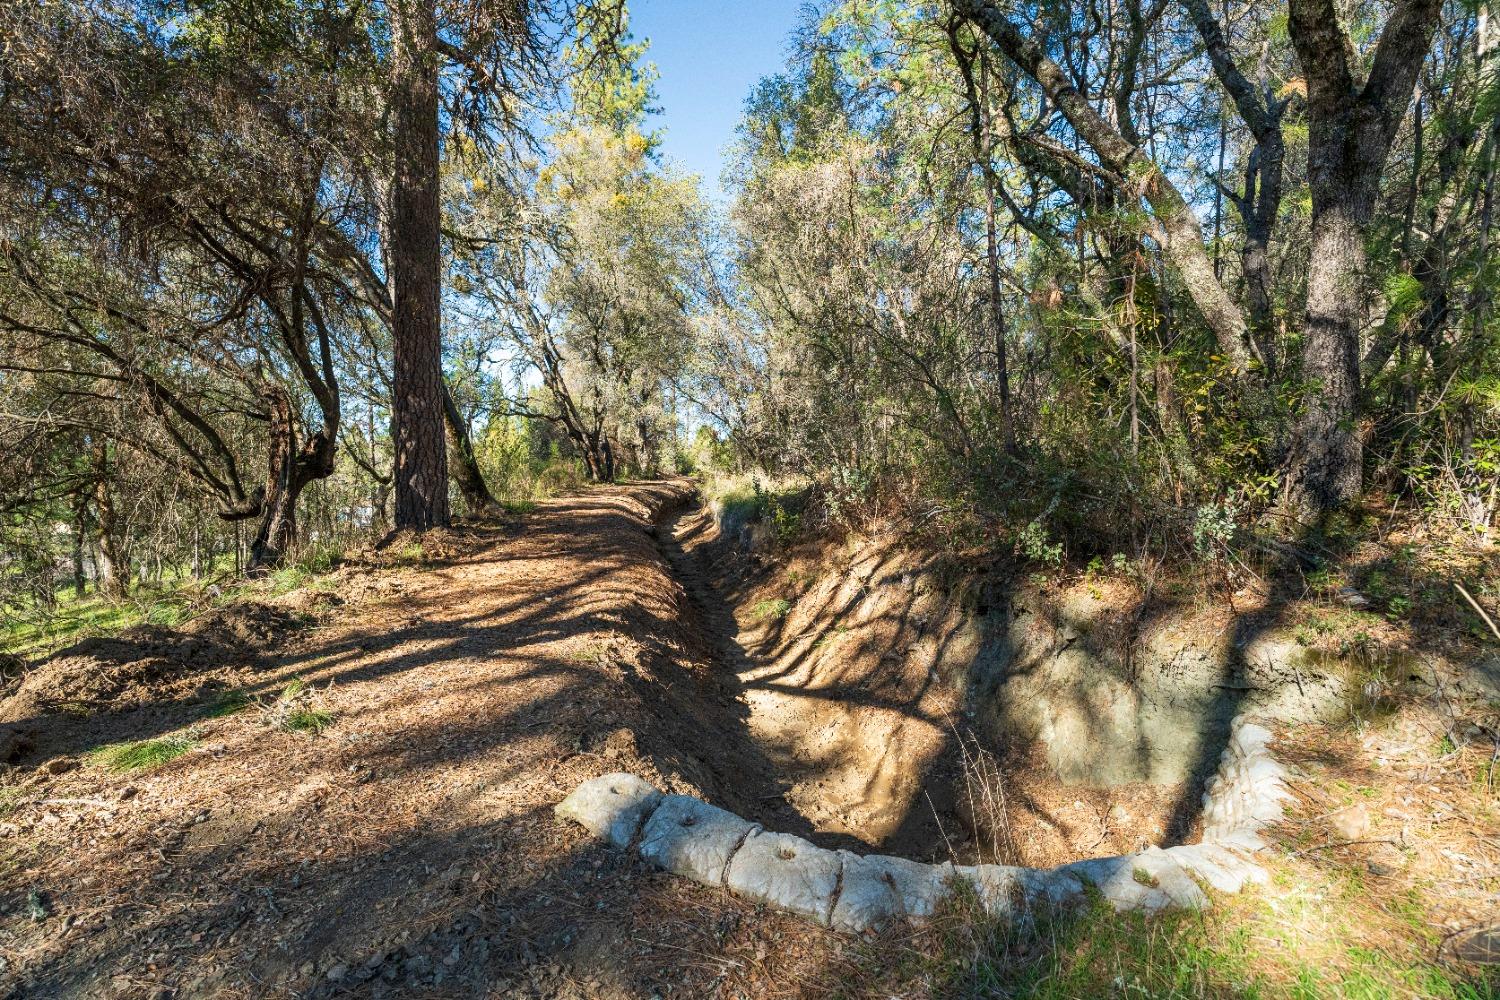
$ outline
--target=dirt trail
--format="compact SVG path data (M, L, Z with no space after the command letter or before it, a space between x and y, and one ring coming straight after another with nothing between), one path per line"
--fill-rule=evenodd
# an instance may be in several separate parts
M321 737L274 728L255 707L214 718L205 688L111 711L37 715L13 720L34 733L33 748L6 777L0 841L0 997L393 996L599 997L769 995L768 984L825 975L840 942L793 918L753 912L748 904L643 869L551 817L552 806L585 777L631 770L666 788L697 794L776 828L811 833L813 827L783 800L780 763L752 736L740 678L715 666L731 624L681 560L685 551L654 523L690 500L690 483L672 481L603 489L546 504L517 524L478 526L425 542L421 552L342 570L335 580L346 605L315 628L278 636L271 649L213 675L265 703L299 677L334 718ZM191 739L190 751L153 771L116 775L87 763L80 751L106 741L165 736ZM701 599L690 605L663 552L675 561Z

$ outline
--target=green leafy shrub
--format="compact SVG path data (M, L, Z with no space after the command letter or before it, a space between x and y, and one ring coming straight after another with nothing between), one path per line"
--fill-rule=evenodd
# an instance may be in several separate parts
M1015 545L1019 554L1029 561L1042 563L1052 567L1060 566L1063 560L1064 552L1062 543L1052 541L1040 521L1030 521L1017 535Z

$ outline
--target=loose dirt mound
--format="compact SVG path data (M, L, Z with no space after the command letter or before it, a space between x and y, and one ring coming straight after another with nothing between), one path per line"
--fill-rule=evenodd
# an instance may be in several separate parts
M263 648L303 627L310 615L339 603L333 595L313 592L302 592L281 604L270 604L257 601L240 601L213 609L190 621L182 631L191 636L202 637L229 647Z
M288 610L259 602L242 602L210 610L179 631L153 625L139 626L112 637L92 637L61 650L28 672L15 692L0 707L0 723L60 711L125 711L164 700L194 696L211 680L210 673L224 667L253 665L260 648L296 630L303 622Z
M236 651L212 640L153 626L141 626L116 637L86 639L57 653L30 672L0 713L0 718L13 719L20 713L94 707L125 709L140 706L172 692L185 680L226 663Z
M87 638L26 669L0 704L0 763L42 765L57 757L67 757L106 743L152 734L177 722L222 692L247 685L263 665L263 652L310 622L309 613L259 601L245 600L209 610L178 630L152 625L137 626L116 636Z

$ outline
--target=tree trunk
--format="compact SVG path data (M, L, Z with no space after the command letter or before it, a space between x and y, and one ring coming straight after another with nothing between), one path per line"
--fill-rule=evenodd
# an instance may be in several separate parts
M267 410L269 417L268 469L260 525L251 543L248 570L253 573L279 564L295 543L297 534L296 503L302 484L298 482L295 451L296 429L290 399L285 392L271 391L266 394Z
M119 526L116 511L109 490L107 478L101 474L95 481L94 492L96 536L99 555L99 586L104 595L113 600L124 596L128 588L130 573L128 557L118 537Z
M1006 454L1014 454L1016 450L1009 386L1006 321L1001 293L1001 275L999 255L997 190L998 181L993 166L994 146L988 85L989 79L989 61L981 54L974 141L975 148L980 158L985 195L986 265L987 274L990 321L996 361L996 374L1002 446Z
M1219 197L1228 192L1245 227L1245 241L1240 255L1246 284L1252 342L1263 368L1273 374L1277 364L1271 275L1268 250L1281 203L1285 152L1281 121L1287 103L1272 96L1264 84L1257 86L1241 71L1234 58L1222 27L1230 22L1227 4L1221 6L1221 21L1214 17L1206 0L1182 0L1195 25L1215 73L1256 142L1247 165L1242 195L1226 191L1221 177L1216 185L1216 240ZM1220 130L1220 173L1226 131ZM1214 273L1219 274L1217 246Z
M1036 82L1107 169L1117 175L1117 184L1149 205L1156 224L1154 235L1213 334L1224 362L1238 375L1249 370L1248 331L1244 316L1215 276L1213 263L1204 242L1202 227L1192 207L1167 176L1143 151L1126 139L1097 112L1064 69L1051 60L1036 39L1025 34L1006 14L988 0L955 0L958 12L976 23L1009 60Z
M462 417L445 383L443 393L444 415L450 475L471 514L493 509L498 505L488 488L478 464L467 422Z
M297 540L297 506L301 493L310 482L332 475L337 431L336 416L312 434L298 448L296 414L289 392L278 386L270 386L265 391L266 410L269 420L269 440L267 478L263 490L264 498L257 533L251 544L247 572L254 573L280 564L292 550Z
M85 555L87 511L85 495L75 497L73 514L72 537L72 572L75 598L82 600L86 594Z
M439 105L436 19L431 0L402 0L389 6L392 23L391 101L395 154L391 258L395 292L393 318L394 364L393 415L395 527L421 530L450 523L441 356L440 307L441 260L439 182Z
M590 479L596 482L605 483L613 482L616 472L616 465L614 451L607 432L599 430L588 434L582 446L586 466Z
M1363 297L1360 293L1365 266L1362 233L1347 204L1314 205L1304 329L1303 375L1310 387L1292 449L1296 458L1286 483L1288 499L1295 511L1314 513L1332 510L1354 500L1361 491L1362 443L1356 420L1360 388L1359 341Z
M1306 80L1310 132L1308 175L1312 198L1310 254L1303 345L1303 375L1309 391L1293 437L1283 500L1290 514L1312 522L1359 497L1362 486L1359 332L1366 296L1364 246L1390 147L1408 107L1441 10L1441 0L1400 0L1393 5L1375 49L1368 76L1360 86L1349 61L1349 42L1331 0L1290 0L1289 32Z

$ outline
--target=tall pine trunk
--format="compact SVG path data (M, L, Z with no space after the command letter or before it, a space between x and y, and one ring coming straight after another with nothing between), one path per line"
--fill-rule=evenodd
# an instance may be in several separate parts
M395 528L425 529L450 523L441 349L440 293L441 271L439 176L439 91L435 12L430 0L403 0L392 4L391 100L395 161L392 191L391 264L395 288L393 322L394 358L393 416Z

